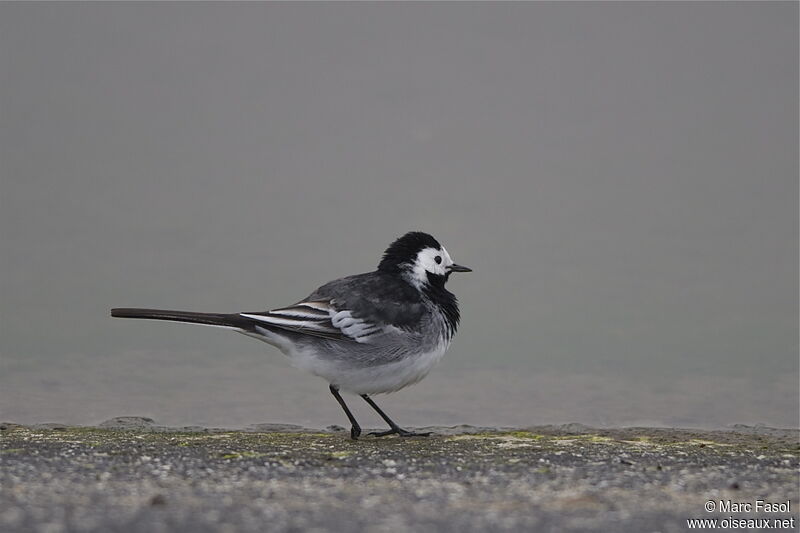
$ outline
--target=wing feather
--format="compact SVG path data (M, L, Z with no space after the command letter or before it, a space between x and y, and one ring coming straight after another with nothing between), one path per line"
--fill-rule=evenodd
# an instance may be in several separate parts
M353 315L350 310L337 309L333 300L316 300L312 301L302 301L287 307L275 309L267 312L241 313L241 316L255 320L266 325L293 332L335 340L347 340L362 343L368 343L370 338L383 332L385 325L371 322Z

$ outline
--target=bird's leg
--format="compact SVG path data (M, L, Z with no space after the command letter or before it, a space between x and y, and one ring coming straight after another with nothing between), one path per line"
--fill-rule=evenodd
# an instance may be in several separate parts
M390 427L392 429L381 432L371 432L370 435L379 437L393 434L397 434L402 437L423 436L429 436L431 432L423 433L416 433L405 430L401 428L384 413L367 394L362 394L361 396L384 420Z
M361 433L361 428L339 393L339 388L332 384L329 387L331 392L341 406L349 420L351 424L351 440L357 440Z

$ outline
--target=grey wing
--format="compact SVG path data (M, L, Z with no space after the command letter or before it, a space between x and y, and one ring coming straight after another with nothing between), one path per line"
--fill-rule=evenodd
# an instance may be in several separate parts
M384 333L392 326L378 322L372 322L354 315L353 311L346 309L339 309L332 298L324 300L307 300L299 302L290 306L271 310L267 312L241 313L241 316L254 320L263 325L293 332L332 340L349 341L360 343L368 343L376 337Z

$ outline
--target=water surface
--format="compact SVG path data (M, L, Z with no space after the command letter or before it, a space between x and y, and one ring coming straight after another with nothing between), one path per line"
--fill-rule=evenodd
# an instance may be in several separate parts
M543 423L721 425L736 423L798 425L798 3L777 3L225 4L0 4L0 420L95 423L116 415L148 415L163 423L237 426L262 422L292 422L316 427L344 421L323 382L290 369L278 352L244 337L197 327L111 320L110 307L131 306L226 312L268 309L296 302L330 279L372 269L391 240L412 228L432 232L456 260L475 269L449 284L462 303L463 324L443 364L419 385L380 401L403 424L529 425ZM358 415L379 424L363 405Z

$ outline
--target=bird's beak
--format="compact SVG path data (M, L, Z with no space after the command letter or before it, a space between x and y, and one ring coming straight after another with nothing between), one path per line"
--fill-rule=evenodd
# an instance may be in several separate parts
M472 269L468 267L456 264L451 264L448 268L450 272L472 272Z

